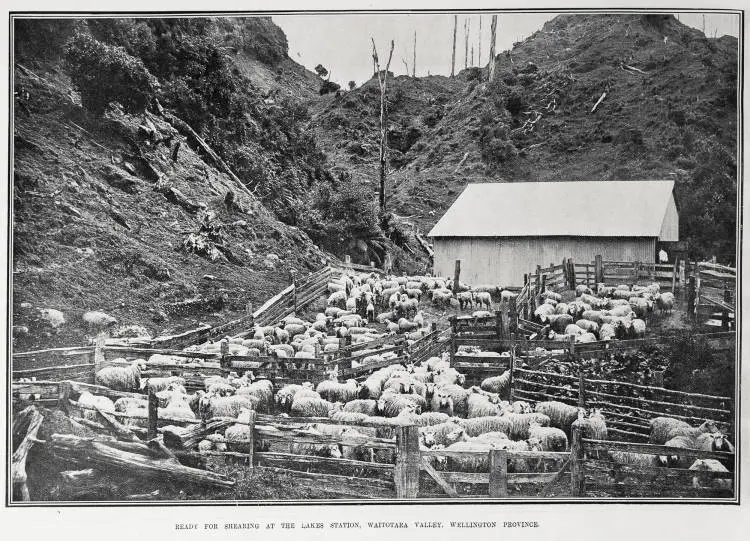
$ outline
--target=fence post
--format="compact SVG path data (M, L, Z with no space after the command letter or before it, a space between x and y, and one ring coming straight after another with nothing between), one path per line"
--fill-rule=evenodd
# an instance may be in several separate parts
M397 499L414 499L418 497L421 456L419 444L419 431L417 426L410 425L396 427L396 462L394 472L394 481Z
M571 494L575 497L581 497L585 495L585 482L584 471L582 462L583 458L583 448L581 438L581 428L579 422L574 422L572 426L571 459Z
M503 498L508 496L507 481L507 450L491 449L489 452L489 496L492 498Z
M62 410L63 412L68 413L69 405L69 398L72 390L72 386L70 381L64 381L59 383L58 390L58 408Z
M503 323L503 310L495 310L496 326L496 331L499 339L506 339L507 327Z
M541 281L542 272L541 271L541 265L537 265L536 270L535 286L535 290L534 294L535 296L539 294L540 293Z
M570 289L575 291L576 285L575 265L573 260L570 258L568 259L569 273L568 272L569 279Z
M569 277L568 273L569 269L566 260L566 258L563 258L561 265L561 269L563 273L563 280L565 287L565 289L568 289L569 283Z
M696 286L696 280L695 276L690 276L688 280L687 297L687 309L689 317L694 319L695 317Z
M539 292L540 294L546 291L546 283L547 275L545 274L546 275L542 275L541 282L541 288Z
M454 324L451 335L450 356L450 365L451 367L455 366L455 356L457 348L456 343L456 337L455 326Z
M722 330L727 331L730 329L730 324L729 311L725 310L722 313ZM732 304L732 294L731 290L727 287L725 282L725 286L723 297L724 302L728 304Z
M508 314L509 318L508 332L512 334L511 335L517 332L518 322L518 315L516 303L516 298L512 296L509 300Z
M515 345L511 345L511 356L509 368L510 372L509 380L508 385L508 401L512 403L514 395L514 384L515 366L516 358Z
M595 258L595 277L594 275L595 284L604 282L604 273L602 257L601 255L596 255Z
M149 388L148 401L148 434L147 436L149 440L156 438L158 434L157 428L158 426L158 399L153 389Z
M568 351L570 356L573 357L575 354L575 336L571 335L570 337L569 335Z
M252 409L249 413L248 438L249 442L248 455L248 469L253 469L255 461L254 458L254 431L257 412Z
M672 286L671 291L674 296L674 294L676 289L677 275L678 277L679 267L679 256L676 256L674 262L673 267Z
M633 274L631 287L637 284L638 280L639 280L640 274L641 262L637 261L633 263Z
M101 331L97 336L95 341L94 358L94 375L105 366L105 361L104 348L108 334L106 331Z
M579 393L578 402L578 408L585 408L585 379L582 370L579 374L579 385L578 389Z
M350 266L351 264L351 256L347 254L345 257L344 263L346 266Z
M455 298L458 293L460 281L461 263L461 259L455 260L454 279L453 293Z

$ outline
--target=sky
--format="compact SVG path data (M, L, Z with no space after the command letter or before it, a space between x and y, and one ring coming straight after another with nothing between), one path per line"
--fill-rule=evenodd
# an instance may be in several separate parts
M382 15L361 14L317 15L273 15L273 20L287 34L290 58L312 70L319 64L323 64L331 73L331 79L344 86L352 79L358 85L372 77L372 38L374 38L383 70L387 59L390 40L394 40L395 45L390 70L398 76L406 73L405 61L411 74L412 66L414 35L416 30L416 76L450 75L453 20L453 14L395 14ZM464 21L470 26L469 65L471 65L471 49L473 45L475 66L486 65L489 59L489 45L491 14L475 14L458 15L456 69L463 69L465 56ZM496 53L512 48L513 43L527 38L559 13L498 13ZM739 15L707 13L705 17L705 32L708 37L727 35L739 36ZM703 15L696 13L678 13L680 22L703 30ZM482 40L480 59L478 42L480 20Z

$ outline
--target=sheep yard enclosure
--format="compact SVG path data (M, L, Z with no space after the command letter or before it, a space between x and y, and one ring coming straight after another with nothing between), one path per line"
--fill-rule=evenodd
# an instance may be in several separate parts
M91 345L13 353L12 365L14 501L121 501L188 498L253 500L466 498L733 498L735 494L735 405L732 387L723 395L700 391L701 379L684 380L673 360L680 347L701 348L705 367L735 354L737 332L701 325L698 299L713 298L701 265L688 265L687 279L676 269L621 264L619 274L599 259L583 268L569 261L530 273L522 289L469 285L456 278L394 277L368 267L325 267L305 277L293 277L291 285L242 319L150 340L97 337ZM722 298L735 298L729 271L721 269L721 281ZM131 370L139 383L107 378L105 373ZM655 426L666 418L674 430L661 439ZM669 332L677 322L700 331L690 334ZM613 336L602 334L609 324Z

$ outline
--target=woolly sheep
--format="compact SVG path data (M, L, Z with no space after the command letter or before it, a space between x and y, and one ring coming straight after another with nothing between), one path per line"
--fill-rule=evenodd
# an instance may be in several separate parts
M268 379L262 379L253 382L247 386L243 386L236 390L236 394L242 396L255 396L258 400L255 409L260 412L265 413L269 413L273 400L273 384Z
M347 380L345 384L330 379L321 381L315 389L321 397L332 402L340 402L345 403L357 398L359 393L359 386L354 379Z
M299 417L328 417L333 413L341 410L341 404L327 401L321 398L317 398L313 396L300 396L299 392L295 396L291 408L291 415Z
M694 476L692 479L693 488L711 488L730 491L732 490L732 479L726 478L716 479L718 478L711 478L708 480L699 476ZM728 469L716 459L697 459L688 469L692 471L701 471L729 473Z
M569 435L572 423L578 419L579 413L579 408L557 401L546 401L544 402L538 402L535 407L535 412L544 414L548 416L550 420L549 425L563 430Z
M549 417L543 414L534 412L535 413L512 413L505 416L509 421L508 434L511 440L527 440L529 436L529 428L531 423L534 422L541 426L549 426L550 421Z
M79 404L86 406L97 407L102 411L111 412L115 412L115 404L107 397L98 395L94 395L88 391L84 391L80 395L77 400ZM88 409L84 411L84 418L91 420L97 420L97 414L96 410L90 410Z
M540 318L543 323L548 322L553 330L559 333L566 332L567 335L566 329L568 326L573 324L573 317L566 313L561 314L552 314L544 316Z
M602 341L606 341L614 339L616 335L615 328L610 324L602 324L599 330L599 339Z
M573 424L581 428L581 434L583 438L597 440L606 440L608 437L608 433L605 419L598 409L593 409L587 418L585 415L584 410L580 409L578 418Z
M650 430L649 443L659 445L663 445L669 439L669 434L673 429L682 428L690 428L690 425L684 421L667 417L657 417L650 420L649 424Z
M419 431L421 439L426 447L431 447L438 445L446 447L456 442L465 440L467 435L464 428L453 422L443 422L435 425L420 427Z
M660 293L656 298L656 305L662 313L667 312L671 312L673 308L675 301L674 295L670 292Z
M89 327L93 327L98 329L102 329L113 326L117 324L117 319L101 311L89 311L83 314L82 319Z
M474 418L499 415L500 411L497 405L490 402L487 397L476 393L472 393L468 395L467 404L467 418Z
M229 417L236 418L242 409L255 409L255 405L251 397L235 395L224 397L213 395L203 395L200 399L198 408L201 419L209 419L215 417Z
M141 387L140 380L141 370L146 368L143 359L136 359L128 367L118 366L108 366L101 369L95 374L95 384L102 385L117 391L134 392L138 391Z
M122 397L117 399L114 403L114 411L117 412L123 413L130 410L139 409L148 409L148 400L144 398L128 397Z
M585 319L580 319L575 322L575 325L583 329L587 332L592 333L597 333L599 330L599 325L595 322Z
M475 437L488 432L501 432L510 435L511 420L506 416L488 416L486 417L479 417L463 419L458 420L459 425L465 430L467 435L471 437Z
M384 394L377 400L378 412L385 417L395 417L405 410L409 410L419 414L417 403L416 405L410 395L394 394Z
M718 429L713 421L707 420L698 427L694 428L692 427L678 426L671 429L667 434L667 438L671 439L678 436L684 436L695 439L704 433L717 433Z
M564 431L555 427L544 427L535 422L529 423L528 435L529 441L538 441L543 451L559 452L563 452L567 451L568 445L568 439Z
M299 391L303 388L302 385L294 384L287 384L276 393L274 400L277 409L288 412L291 410L291 405L295 395Z
M430 411L446 413L451 416L466 417L468 406L468 392L457 384L437 385L430 401Z
M505 394L510 382L510 370L506 370L503 374L486 378L481 382L480 387L483 390L501 395Z
M342 458L342 452L340 446L337 444L322 444L300 443L292 443L290 446L290 453L298 455L306 455L335 458ZM323 433L317 430L310 428L307 432L314 436L323 436Z
M377 400L373 399L356 399L346 402L343 408L343 412L353 412L365 414L371 416L377 415Z

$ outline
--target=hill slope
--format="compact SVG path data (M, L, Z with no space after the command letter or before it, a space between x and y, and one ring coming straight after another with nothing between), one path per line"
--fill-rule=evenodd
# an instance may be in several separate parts
M736 170L736 117L737 39L728 37L709 39L670 16L610 15L563 15L547 23L543 29L496 58L496 82L486 83L486 70L467 69L454 80L442 79L439 85L428 85L427 80L398 77L393 80L391 103L392 132L396 134L395 149L389 188L389 206L401 215L411 216L424 232L435 223L468 182L639 179L675 179L682 218L681 234L694 258L715 255L732 262L735 250ZM331 101L312 118L324 150L337 156L337 166L350 169L354 178L377 179L377 83L373 80L340 99ZM362 122L331 132L332 127L360 117ZM605 91L606 96L592 113L592 108Z
M179 28L154 20L152 27L125 19L105 21L17 21L14 82L17 92L28 92L28 100L17 99L14 118L13 263L13 320L18 350L78 343L93 333L80 318L86 310L101 310L117 318L120 324L142 324L154 335L194 327L199 322L226 321L244 312L248 302L257 307L289 283L291 269L303 274L321 266L332 257L320 250L303 230L280 221L278 215L262 203L263 187L242 178L257 196L230 176L189 136L166 121L175 110L128 113L114 103L102 116L85 109L64 59L64 45L77 31L114 44L136 35L130 42L156 71L157 54L169 51L174 55L167 67L183 70L161 80L162 86L180 98L188 93L182 86L186 68L178 63L191 54L195 63L211 56L211 40L189 38L217 32L219 40L237 49L232 58L235 70L248 72L263 90L254 87L244 95L245 125L263 134L231 147L231 123L219 124L226 138L220 140L210 123L223 120L209 112L191 119L191 124L229 161L241 154L266 180L283 167L288 175L326 177L325 158L300 132L301 125L287 111L297 111L299 99L316 94L318 81L286 57L286 39L269 20L257 19L252 22L254 42L235 43L239 22L209 25L206 30ZM55 330L41 319L40 309L62 310L67 323ZM178 114L194 112L164 93L164 104L175 106ZM43 44L33 37L41 31L49 37ZM163 39L167 42L150 48L144 45Z

